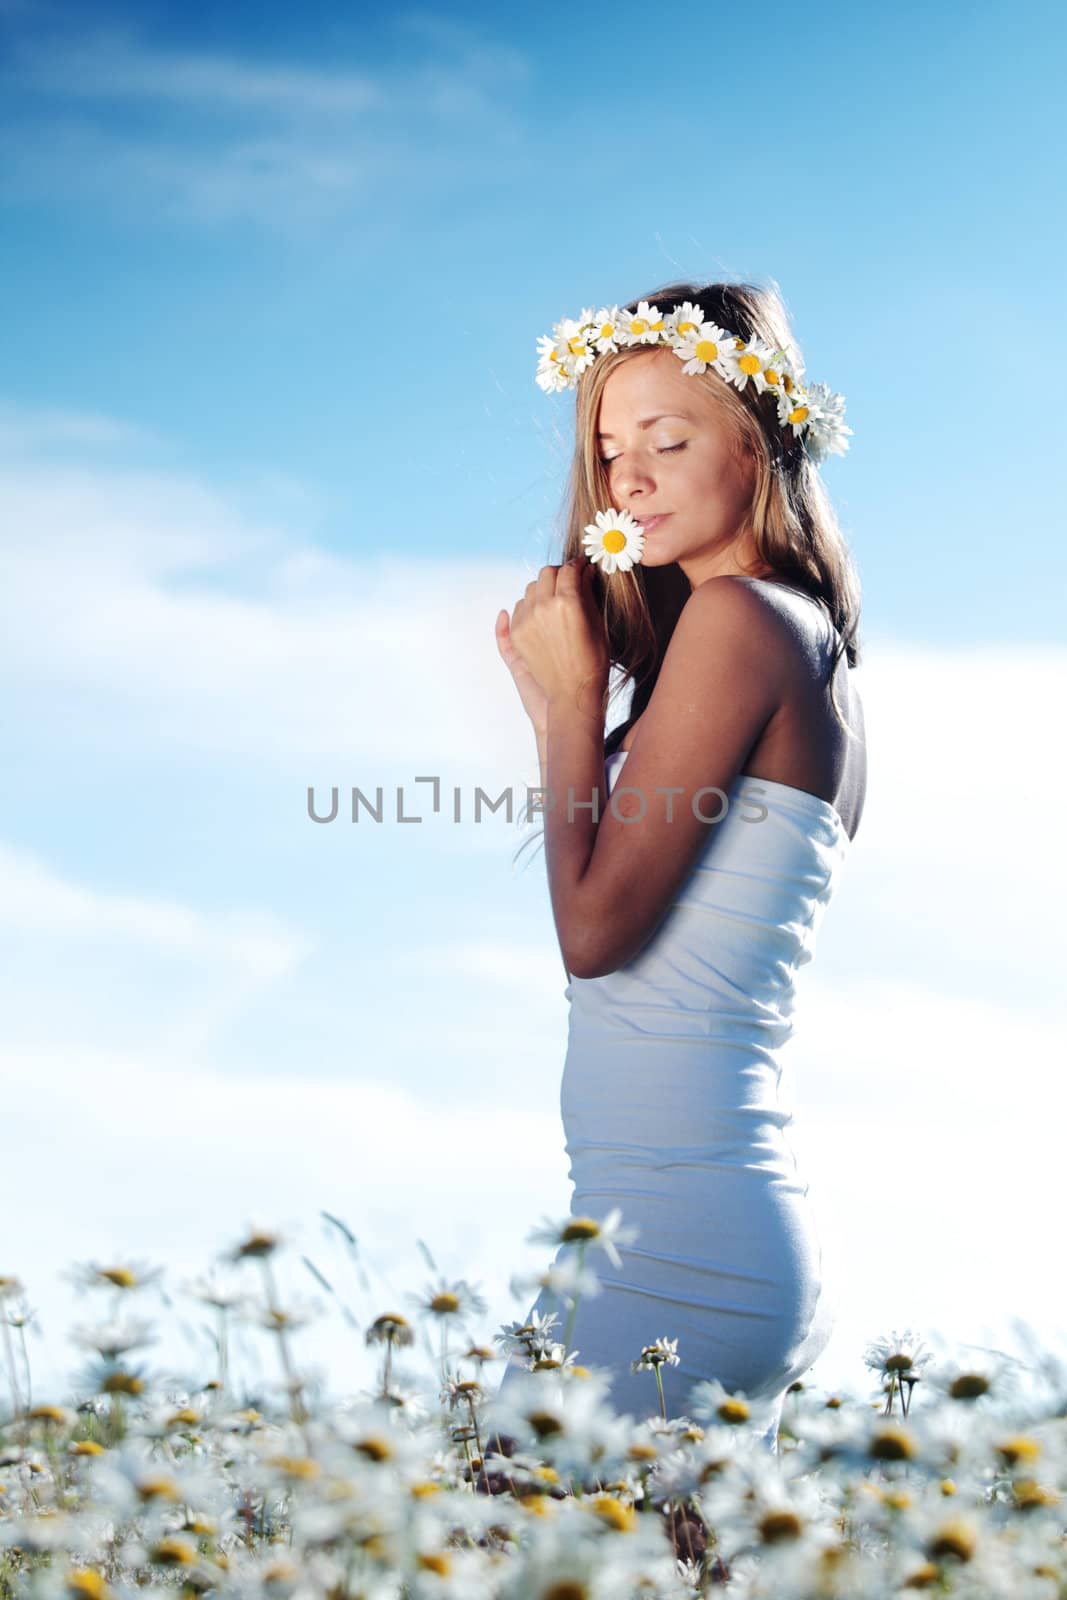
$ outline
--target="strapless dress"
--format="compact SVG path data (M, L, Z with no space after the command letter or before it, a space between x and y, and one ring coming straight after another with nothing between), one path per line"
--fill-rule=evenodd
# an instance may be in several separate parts
M786 1133L792 1121L791 1071L783 1049L792 1035L798 972L814 958L818 927L839 883L850 839L834 805L804 790L740 774L728 792L727 808L657 931L635 958L608 976L570 980L564 992L571 1008L560 1099L572 1187L571 1214L601 1220L615 1207L638 1232L632 1243L620 1243L617 1269L602 1249L590 1248L586 1259L601 1281L600 1293L581 1297L570 1342L578 1363L610 1373L609 1402L616 1411L644 1417L660 1410L655 1375L630 1364L661 1336L676 1340L680 1365L661 1367L668 1415L685 1415L692 1386L707 1378L746 1394L756 1435L774 1452L785 1392L811 1367L830 1341L838 1298L823 1254L809 1194ZM530 1310L560 1313L555 1335L562 1341L569 1308L543 1289ZM604 765L609 797L628 752L618 751ZM511 1357L497 1392L505 1395L521 1363Z

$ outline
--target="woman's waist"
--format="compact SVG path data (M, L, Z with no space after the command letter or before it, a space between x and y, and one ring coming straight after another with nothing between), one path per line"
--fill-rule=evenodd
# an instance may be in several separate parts
M629 1195L636 1206L648 1200L667 1203L680 1214L691 1212L695 1223L703 1223L711 1212L721 1219L749 1210L757 1193L769 1189L805 1197L808 1185L795 1160L794 1153L778 1129L769 1128L756 1138L687 1139L683 1142L664 1142L656 1138L637 1140L631 1129L629 1140L614 1135L620 1130L580 1130L567 1128L566 1145L572 1183L580 1196L601 1195L607 1203L623 1205L623 1197Z
M723 1051L734 1057L748 1048L760 1060L783 1047L793 1034L794 995L761 1001L750 995L703 994L686 1000L679 996L635 999L633 994L621 995L606 988L572 1003L568 1015L568 1045L570 1052L620 1047L636 1056L644 1048L676 1047L680 1055L689 1050L696 1062L703 1063L710 1052Z

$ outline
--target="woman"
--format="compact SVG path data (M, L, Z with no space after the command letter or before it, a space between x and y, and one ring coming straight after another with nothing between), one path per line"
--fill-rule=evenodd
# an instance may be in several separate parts
M544 567L510 614L497 617L496 642L535 729L546 801L544 839L552 909L568 979L569 1041L560 1096L573 1184L571 1216L601 1219L616 1206L637 1234L614 1267L597 1257L601 1293L580 1300L570 1342L583 1365L609 1369L614 1409L643 1415L657 1407L651 1376L630 1367L661 1336L677 1340L680 1364L665 1374L672 1414L684 1413L692 1385L709 1378L746 1395L770 1449L775 1450L783 1394L826 1347L834 1322L807 1191L785 1133L792 1118L779 1093L799 967L812 959L816 933L862 815L867 771L862 709L848 670L858 664L858 584L817 467L826 451L845 452L839 395L805 383L779 294L750 285L669 285L633 306L557 325L557 339L542 341L543 388L576 388L576 441L562 565ZM635 685L627 719L603 739L612 665ZM544 1290L533 1308L543 1315L561 1309Z

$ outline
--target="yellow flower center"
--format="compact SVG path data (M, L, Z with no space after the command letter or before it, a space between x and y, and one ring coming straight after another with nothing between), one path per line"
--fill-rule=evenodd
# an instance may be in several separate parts
M577 355L582 354L585 348L585 340L580 336L575 336L568 341L568 347L572 354Z
M557 1417L550 1413L537 1411L527 1414L526 1420L539 1439L562 1433L562 1425Z
M371 1461L380 1462L391 1457L393 1453L392 1448L388 1441L381 1436L368 1436L354 1443L354 1449Z
M117 1267L115 1268L104 1268L98 1269L99 1275L117 1287L124 1288L133 1288L137 1281L135 1274L127 1269Z
M172 1500L178 1500L178 1489L174 1479L164 1475L162 1476L145 1478L138 1485L138 1492L143 1501L157 1498L168 1498Z
M567 1243L598 1238L600 1231L599 1225L594 1219L583 1217L578 1217L571 1220L564 1229L561 1236L561 1242ZM608 535L605 535L605 545Z
M279 1455L270 1458L272 1464L291 1477L298 1478L311 1479L319 1476L320 1468L317 1462L310 1458Z
M73 1595L82 1597L86 1600L103 1600L109 1592L108 1587L101 1574L92 1568L73 1569L68 1575L66 1580L68 1591Z
M677 331L681 334L686 334L691 331L696 331L698 325L689 320L681 321L677 324Z
M760 362L758 357L754 354L750 352L741 356L738 363L739 368L747 374L752 375L760 371Z
M988 1381L982 1373L964 1373L958 1374L951 1384L948 1391L952 1399L974 1399L988 1392L990 1386Z
M760 1520L759 1528L764 1544L774 1544L799 1537L802 1531L802 1526L796 1514L787 1510L777 1510L769 1513Z
M735 1425L748 1421L749 1410L743 1401L735 1400L726 1400L718 1408L719 1419L726 1424Z
M437 1295L431 1300L430 1309L434 1312L440 1314L449 1314L458 1312L460 1305L459 1299L455 1294L446 1291Z
M626 535L619 529L613 528L605 531L602 540L602 547L610 553L617 554L626 547Z
M916 1452L913 1437L905 1429L889 1426L875 1431L870 1441L870 1453L873 1459L888 1460L912 1459Z
M779 375L775 369L768 367L765 371L765 377L769 385L773 386L777 386L779 382Z
M806 405L801 405L793 408L790 412L788 420L790 424L797 424L806 420L809 414L809 409Z
M188 1541L173 1537L168 1537L159 1542L152 1553L152 1559L160 1564L179 1565L191 1565L196 1560L196 1550Z
M718 359L719 351L717 343L711 340L701 340L696 345L695 350L696 358L706 363L711 363Z
M618 1498L606 1494L596 1496L589 1504L591 1510L616 1530L620 1532L628 1532L633 1530L636 1520L634 1508L625 1506Z
M1009 1465L1016 1465L1022 1460L1033 1461L1040 1455L1041 1447L1038 1441L1025 1435L1019 1435L1001 1441L995 1446L998 1452Z
M610 338L614 336L614 326L611 322L606 322L600 326L599 337L604 338Z
M442 1576L447 1576L451 1570L451 1561L446 1553L422 1553L417 1557L419 1566L425 1570L432 1571Z
M961 1521L951 1521L940 1526L927 1547L927 1552L934 1560L940 1560L949 1554L962 1562L970 1561L975 1552L975 1544L972 1530Z
M649 324L643 319L635 318L630 321L630 332L636 336L648 331Z

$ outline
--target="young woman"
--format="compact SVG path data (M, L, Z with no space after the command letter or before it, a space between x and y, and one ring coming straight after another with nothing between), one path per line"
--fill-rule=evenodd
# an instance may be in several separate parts
M678 1341L679 1364L664 1375L673 1414L683 1413L694 1383L711 1378L747 1396L761 1435L775 1451L783 1394L826 1348L834 1320L807 1189L785 1134L792 1115L779 1093L799 968L813 958L816 933L863 813L866 773L863 709L848 670L858 664L858 583L817 467L827 451L844 452L840 397L805 381L778 292L749 285L669 285L637 303L557 326L557 339L542 341L543 388L576 388L576 441L562 563L544 567L513 610L497 617L496 641L535 730L546 800L544 839L552 909L568 979L569 1039L560 1097L573 1187L571 1216L603 1220L615 1207L637 1235L613 1257L595 1256L602 1292L581 1298L570 1342L583 1365L608 1369L614 1408L643 1416L658 1406L653 1378L630 1367L661 1336ZM611 668L634 684L628 718L604 738ZM566 1311L544 1290L531 1310L553 1312Z

